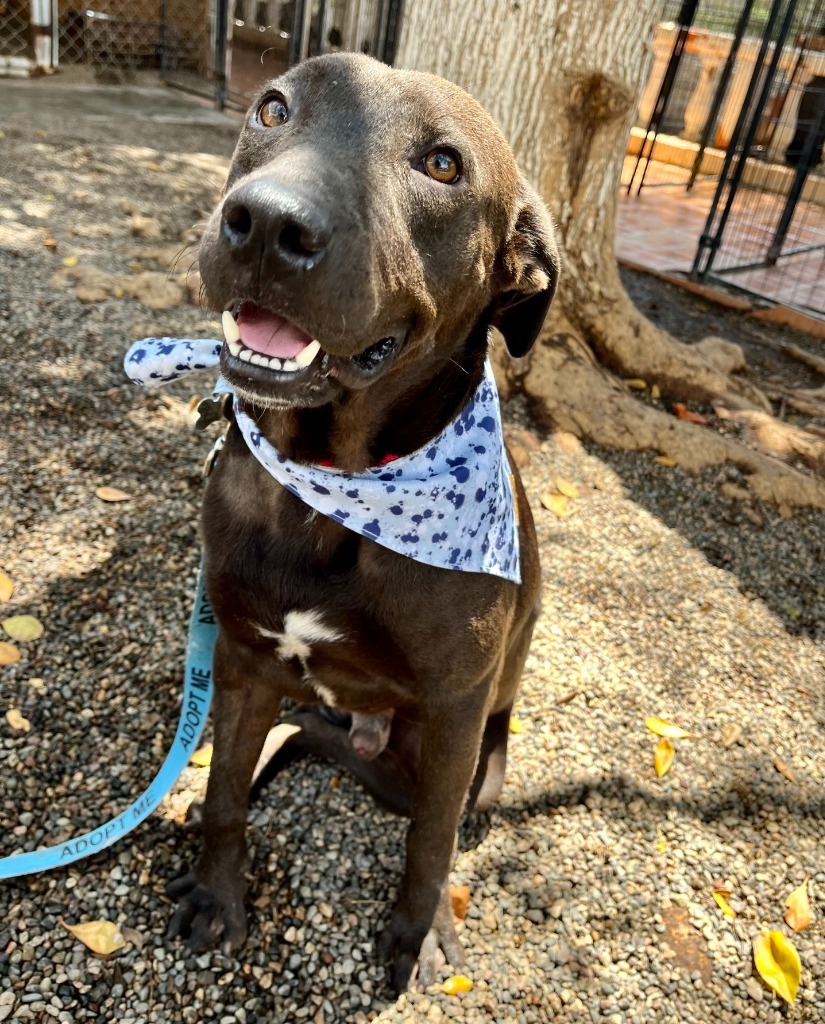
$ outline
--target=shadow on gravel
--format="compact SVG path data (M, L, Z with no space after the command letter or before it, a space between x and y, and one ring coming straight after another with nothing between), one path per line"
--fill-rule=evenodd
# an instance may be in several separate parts
M694 475L677 468L656 466L650 453L632 453L586 444L587 451L607 464L624 484L629 499L678 532L712 564L736 576L738 588L748 600L761 599L782 622L789 634L825 639L825 513L812 510L797 510L791 518L783 518L776 508L755 498L748 502L723 497L718 488L725 483L746 487L745 477L735 466L716 467Z
M781 809L793 817L825 819L825 792L815 798L804 796L784 783L769 782L763 775L764 759L755 757L740 761L737 780L727 791L714 794L677 796L654 792L621 773L592 784L577 782L538 793L528 800L502 804L485 814L465 820L460 833L460 848L475 846L483 839L494 820L519 824L538 816L551 816L561 808L576 808L584 806L589 796L596 795L625 803L640 800L654 813L649 818L651 826L664 819L664 812L673 808L689 818L695 818L706 824L712 824L723 817L731 816L746 820L762 818L768 806L773 813ZM599 806L600 815L611 818L610 803ZM762 775L757 793L755 783L758 775ZM624 811L618 817L632 817Z

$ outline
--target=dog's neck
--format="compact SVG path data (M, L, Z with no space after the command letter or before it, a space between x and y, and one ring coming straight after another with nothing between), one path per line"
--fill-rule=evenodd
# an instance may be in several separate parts
M418 364L362 390L350 391L335 401L319 408L288 410L261 410L243 402L245 409L255 420L263 436L287 458L300 462L329 465L351 472L360 472L389 458L407 455L425 445L439 434L458 414L478 386L483 376L486 353L486 329L481 344L475 331L457 354L422 366Z

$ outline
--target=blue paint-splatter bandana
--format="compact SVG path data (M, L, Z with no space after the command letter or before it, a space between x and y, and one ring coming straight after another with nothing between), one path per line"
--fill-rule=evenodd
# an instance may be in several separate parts
M355 474L325 466L309 465L288 459L260 434L254 420L244 412L235 395L235 418L247 446L270 475L309 506L351 530L387 548L421 562L446 569L487 573L520 583L518 531L513 493L505 449L495 379L488 359L481 383L458 415L433 441L408 455ZM183 376L193 370L218 365L221 341L151 338L135 343L125 356L124 367L132 382L152 388ZM220 378L215 393L232 389Z

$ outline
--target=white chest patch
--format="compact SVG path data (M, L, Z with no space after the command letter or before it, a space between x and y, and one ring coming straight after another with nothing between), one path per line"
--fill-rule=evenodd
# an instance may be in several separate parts
M285 614L283 632L268 630L260 626L256 626L259 635L276 641L278 654L286 660L297 657L305 666L310 655L313 644L338 642L344 638L342 633L324 624L322 617L317 611L290 611Z

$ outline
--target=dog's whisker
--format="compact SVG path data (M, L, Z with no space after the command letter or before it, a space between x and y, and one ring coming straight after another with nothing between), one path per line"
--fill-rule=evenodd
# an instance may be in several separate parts
M458 363L458 362L450 357L448 361L454 364L454 365L467 375L469 376L469 371Z

